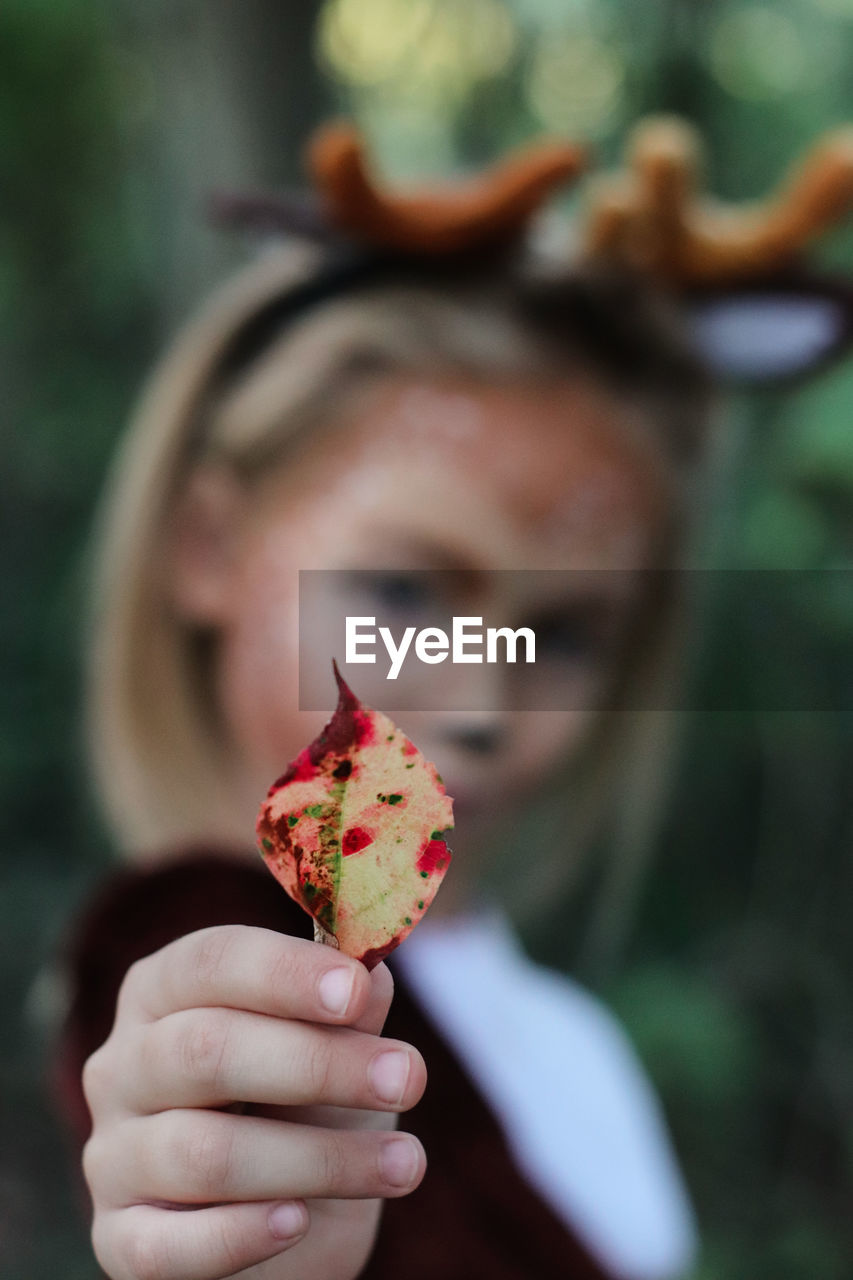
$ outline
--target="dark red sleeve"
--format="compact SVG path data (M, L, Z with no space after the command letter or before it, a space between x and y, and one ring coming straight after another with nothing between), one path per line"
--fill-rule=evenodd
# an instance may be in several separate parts
M398 977L396 993L384 1034L417 1045L426 1060L430 1079L424 1098L404 1119L405 1128L420 1137L428 1154L428 1171L420 1188L412 1195L386 1203L377 1244L362 1280L540 1280L612 1280L534 1192L515 1167L496 1118L435 1027L429 1023ZM239 922L310 938L312 922L282 891L263 866L246 859L197 854L155 869L118 871L95 898L77 924L66 956L73 995L60 1041L54 1073L63 1111L82 1146L91 1125L80 1082L84 1060L106 1039L112 1025L118 991L129 965L178 937L207 926Z

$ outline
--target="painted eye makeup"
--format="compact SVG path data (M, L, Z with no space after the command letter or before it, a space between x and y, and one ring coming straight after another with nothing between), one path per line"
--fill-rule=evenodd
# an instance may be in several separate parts
M415 574L403 571L389 571L371 574L369 590L377 605L386 611L402 614L421 611L436 603L436 592L424 573Z
M530 616L526 624L536 632L537 660L572 663L605 660L613 651L617 620L611 603L597 600L580 600L543 609Z
M352 570L346 572L346 591L349 598L358 603L358 608L369 609L386 618L396 618L405 622L412 618L421 618L427 611L447 610L447 594L440 589L435 576L421 570L389 570Z

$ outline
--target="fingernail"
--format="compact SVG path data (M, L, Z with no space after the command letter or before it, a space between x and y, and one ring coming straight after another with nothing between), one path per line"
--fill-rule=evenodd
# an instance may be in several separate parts
M381 1149L380 1164L383 1178L389 1185L402 1188L411 1184L415 1179L419 1161L418 1153L414 1143L407 1138L395 1138L385 1143Z
M372 1060L368 1069L369 1079L374 1092L378 1099L388 1104L397 1105L401 1102L409 1076L410 1064L408 1053L400 1051L387 1051L380 1054Z
M336 968L325 973L318 984L318 992L321 1004L329 1013L340 1016L345 1013L349 1004L355 977L354 970L347 968Z
M271 1234L277 1239L289 1239L304 1233L307 1225L307 1216L303 1205L291 1202L284 1202L272 1208L268 1216L268 1224Z

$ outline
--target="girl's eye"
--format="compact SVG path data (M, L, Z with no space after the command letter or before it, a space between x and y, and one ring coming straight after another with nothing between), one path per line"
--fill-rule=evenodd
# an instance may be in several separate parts
M436 603L435 593L431 586L426 573L399 571L372 571L357 575L357 585L363 595L370 598L377 610L399 614L418 613Z
M607 636L601 610L595 605L580 603L543 613L529 622L536 635L536 647L537 657L548 658L565 661L580 661L602 656L607 645Z

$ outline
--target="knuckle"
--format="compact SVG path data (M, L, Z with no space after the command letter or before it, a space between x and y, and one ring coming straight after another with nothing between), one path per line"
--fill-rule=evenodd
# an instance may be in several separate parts
M101 1046L84 1063L82 1074L82 1087L86 1101L91 1111L109 1089L112 1075L109 1064L109 1056L105 1046Z
M247 1245L251 1246L252 1241L245 1238L245 1233L234 1229L232 1225L227 1226L223 1223L218 1226L215 1235L215 1254L222 1259L221 1269L229 1278L244 1270Z
M167 1241L164 1235L136 1228L126 1233L121 1243L121 1252L128 1277L134 1280L164 1280L171 1272L171 1259Z
M117 1001L117 1016L124 1016L131 1008L142 1004L141 994L146 984L146 976L150 968L150 957L145 957L133 962L126 972L119 990Z
M176 1026L170 1031L174 1038L173 1055L178 1069L182 1076L194 1080L215 1091L224 1084L225 1067L230 1045L229 1016L224 1010L192 1010L186 1014L176 1016Z
M199 932L196 936L194 961L195 977L202 990L213 992L217 990L231 966L231 958L235 940L235 928L231 926L216 926Z
M212 1123L209 1117L204 1123L194 1125L176 1141L174 1153L178 1167L182 1168L190 1185L203 1196L214 1199L232 1183L235 1159L234 1144L231 1127L228 1123Z
M96 1259L106 1273L109 1265L111 1249L111 1236L105 1215L96 1210L93 1219L90 1236L93 1251Z
M81 1157L81 1164L84 1178L94 1197L100 1181L100 1173L103 1166L103 1144L98 1134L93 1134L84 1145Z
M152 1082L159 1082L164 1065L172 1066L175 1062L176 1054L168 1038L168 1034L171 1027L171 1020L167 1019L144 1025L126 1047L124 1058L132 1064L131 1068L136 1079L148 1085Z
M322 1101L328 1099L333 1082L334 1068L333 1059L327 1044L321 1041L315 1044L304 1053L301 1066L305 1074L305 1086L308 1093L306 1101Z
M329 1133L325 1137L318 1150L318 1174L324 1194L333 1193L344 1189L344 1185L347 1180L349 1163L344 1146L340 1139Z
M292 944L293 940L284 935L276 935L272 943L266 965L265 981L269 991L287 991L300 981L301 975Z

